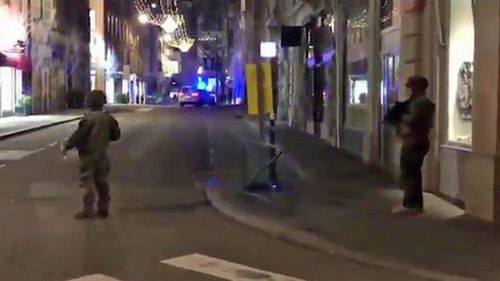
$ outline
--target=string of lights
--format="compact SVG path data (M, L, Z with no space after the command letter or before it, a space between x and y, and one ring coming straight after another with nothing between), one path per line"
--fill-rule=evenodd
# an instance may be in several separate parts
M161 2L166 0L134 0L135 7L138 11L141 22L145 22L150 23L156 25L160 25L165 21L166 14L162 12L161 7Z
M348 27L351 28L366 28L368 25L368 9L364 9L362 12L350 19L348 19ZM385 23L391 20L392 20L392 18L400 13L398 10L394 9L393 8L392 12L387 14L380 18L380 23ZM384 1L383 3L382 10L386 9L388 1Z
M175 47L180 49L181 51L186 52L191 48L195 40L189 37L187 33L187 29L185 19L181 14L178 5L177 0L169 1L167 8L168 8L168 13L174 16L176 21L178 25L176 29L172 32L172 36L171 45Z
M150 23L161 27L164 33L162 39L169 45L178 48L183 52L187 52L196 41L188 36L185 18L180 12L179 6L177 0L135 0L134 2L139 14L139 20L144 23Z

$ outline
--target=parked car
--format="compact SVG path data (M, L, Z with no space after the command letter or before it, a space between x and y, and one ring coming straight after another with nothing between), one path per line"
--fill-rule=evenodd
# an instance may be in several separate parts
M216 99L215 95L204 90L195 90L191 87L183 87L178 93L178 100L181 107L183 107L186 105L192 105L200 107L204 105L209 105L211 106L216 104Z

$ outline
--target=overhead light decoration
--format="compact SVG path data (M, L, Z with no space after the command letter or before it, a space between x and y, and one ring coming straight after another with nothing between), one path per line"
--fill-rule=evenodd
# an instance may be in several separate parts
M161 26L164 31L168 34L173 33L178 27L178 23L174 18L172 15L168 15L163 24Z
M368 10L369 9L365 8L360 13L349 19L348 20L348 26L349 28L358 29L367 28L368 26ZM401 14L400 10L393 8L391 12L386 15L381 17L380 19L380 23L385 23L391 20L396 16L397 16ZM388 5L388 1L387 0L383 0L383 3L381 9L383 10L387 9ZM332 23L332 28L334 28L333 24L335 23Z
M143 13L139 14L138 19L141 24L147 24L149 20L148 16L145 14L141 14Z
M162 40L172 47L177 48L183 52L188 52L196 41L188 36L187 31L185 18L179 11L178 0L134 0L135 6L139 13L140 21L155 25L161 27L164 33L170 35L162 37Z
M176 47L182 52L185 53L189 51L193 45L195 40L190 38L186 39L184 39L179 41L175 46Z

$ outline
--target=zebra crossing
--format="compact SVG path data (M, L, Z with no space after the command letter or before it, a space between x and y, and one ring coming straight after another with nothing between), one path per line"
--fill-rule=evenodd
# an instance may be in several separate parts
M70 281L120 281L120 280L103 275L99 274L94 274L92 275L91 275L75 279L67 280Z
M220 259L196 253L173 258L162 261L160 262L163 264L180 269L199 273L207 276L211 276L219 278L222 280L237 281L306 281L304 280L291 277L280 274L262 270ZM95 274L68 280L66 281L123 281L118 279L100 274Z
M42 151L46 149L44 148L39 148L41 149L33 150L0 150L0 161L15 161L20 160L24 158Z

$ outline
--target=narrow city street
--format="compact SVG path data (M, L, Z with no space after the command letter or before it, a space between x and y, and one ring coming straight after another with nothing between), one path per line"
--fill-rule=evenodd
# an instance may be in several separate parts
M66 161L61 157L57 143L69 134L77 126L74 122L7 139L0 142L0 231L2 239L0 246L0 279L12 281L117 280L127 281L260 280L315 280L319 281L346 280L410 281L423 279L319 253L284 242L227 219L212 208L206 199L204 190L196 184L205 178L211 164L209 130L231 130L226 121L223 128L216 126L221 121L234 119L235 112L227 109L194 108L143 108L139 111L116 113L123 132L122 139L110 148L112 163L112 201L111 216L106 220L74 221L73 214L80 208L81 192L77 187L77 155L71 153Z

